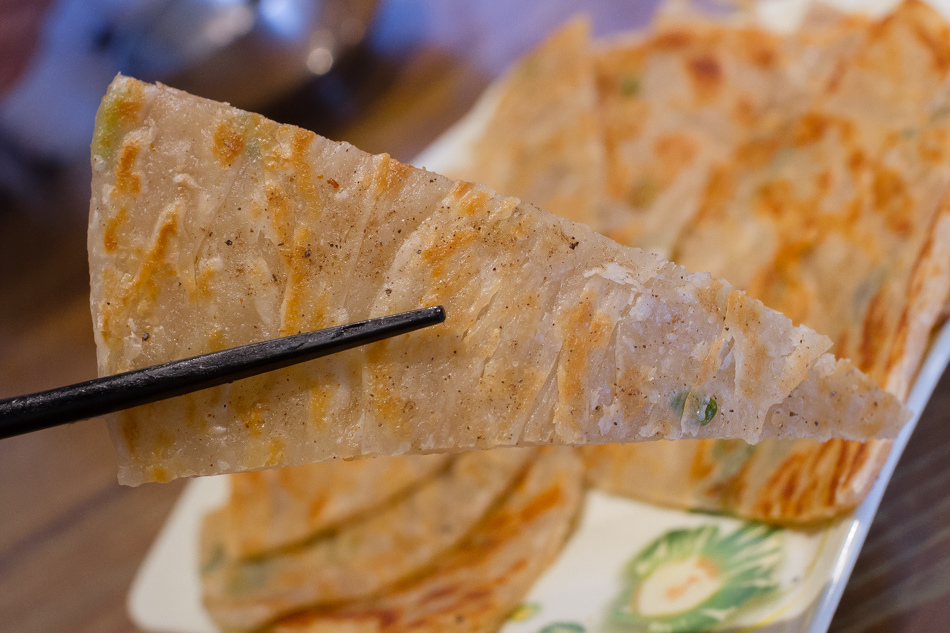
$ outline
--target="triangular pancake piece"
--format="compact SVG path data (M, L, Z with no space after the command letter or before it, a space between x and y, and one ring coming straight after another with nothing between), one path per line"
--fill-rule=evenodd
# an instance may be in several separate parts
M899 403L846 363L822 354L831 342L705 274L695 274L643 251L625 247L576 224L471 183L457 182L221 104L118 76L103 99L93 144L93 178L89 238L92 310L102 375L259 340L431 305L444 304L449 317L443 325L281 371L114 415L111 427L120 456L120 481L129 484L368 455L553 444L572 445L693 437L760 438L894 435L906 417Z
M662 25L648 35L622 39L599 46L595 60L610 196L629 206L626 214L607 225L592 225L621 243L636 245L669 258L673 242L701 210L704 192L716 184L716 167L740 141L768 126L770 111L794 104L798 86L784 71L787 61L778 38L756 28L728 28L694 19L681 23Z
M455 458L448 470L403 498L359 521L342 526L335 532L293 549L270 556L243 561L229 559L222 555L224 548L219 519L213 518L206 522L202 539L205 563L202 567L203 603L215 622L227 630L256 629L280 616L310 606L331 604L365 598L433 564L435 560L460 542L520 478L537 454L532 449L503 449L490 451L471 451Z
M873 22L861 17L839 18L825 10L810 17L802 31L785 38L784 47L797 55L787 66L811 80L806 100L781 106L771 131L745 140L718 170L718 181L702 201L703 212L676 240L673 257L689 267L722 275L754 297L832 338L836 353L850 358L880 385L901 398L907 397L950 289L950 102L946 78L950 67L950 25L932 8L915 0L902 3L891 14ZM890 449L890 442L857 443L836 439L828 442L767 440L751 448L742 442L710 441L586 448L592 483L605 490L666 504L727 511L749 518L787 523L823 520L855 508L870 490Z
M595 226L604 224L602 195L606 190L606 164L597 109L597 96L588 21L577 17L547 39L505 74L481 100L479 108L486 111L483 126L464 152L458 149L467 142L451 134L446 137L452 145L451 158L441 161L448 176L464 175L466 179L488 184L498 191L517 196L565 218ZM419 159L422 164L439 151L438 146Z
M304 464L285 468L236 473L230 477L231 495L224 509L226 517L223 522L222 535L229 557L236 558L256 557L274 550L288 547L341 524L375 508L421 484L447 465L449 455L408 455L397 457L382 457L359 460Z
M265 630L275 633L326 633L342 631L356 633L434 633L438 632L477 633L496 631L559 552L580 506L582 494L580 461L570 449L542 449L540 456L515 488L485 519L459 547L443 556L429 572L392 589L379 597L330 609L305 612L278 622Z

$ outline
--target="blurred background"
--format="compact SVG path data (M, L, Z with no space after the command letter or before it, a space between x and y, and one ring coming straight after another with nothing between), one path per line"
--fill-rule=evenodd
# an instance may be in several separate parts
M85 236L90 176L88 153L96 107L116 72L164 83L305 127L331 138L410 161L472 106L487 84L558 25L581 10L591 15L597 35L647 26L656 0L523 0L124 0L0 0L0 398L93 378L97 369L89 310ZM133 575L185 482L128 489L116 485L114 455L102 421L90 421L0 442L0 629L19 633L47 631L132 631L123 602ZM900 527L908 499L925 479L934 495L932 472L912 465L933 444L950 445L948 431L929 423L926 413L881 508L885 523L876 522L862 559L831 630L868 631L929 630L926 623L949 608L938 600L950 587L950 531L945 520L925 535L939 547L910 556L902 554ZM946 379L930 408L950 410ZM881 617L866 617L872 603Z
M96 361L88 299L89 290L85 240L90 180L89 147L96 110L108 84L117 72L164 83L265 114L373 152L386 152L408 161L464 114L494 77L557 26L580 10L590 13L600 34L647 25L655 1L604 0L588 4L564 0L381 0L0 0L0 398L27 393L96 377ZM133 576L182 489L184 481L129 489L117 486L115 456L103 421L93 420L0 441L0 631L101 633L136 630L126 614L125 601Z
M4 55L0 75L0 184L7 201L39 199L49 193L49 182L74 166L86 163L95 112L107 84L118 71L148 81L160 81L202 96L272 115L328 135L340 135L360 117L382 107L414 107L392 102L400 96L417 95L431 110L422 118L430 134L399 150L415 152L474 100L486 83L545 34L581 8L577 2L530 2L516 8L501 2L454 2L339 0L3 0ZM650 0L641 2L601 2L589 7L600 31L637 27L647 23L655 3ZM409 74L419 83L378 100ZM418 92L422 82L439 83L435 96ZM385 110L389 119L401 113Z
M600 33L640 27L648 23L656 1L607 0L586 5L576 0L532 1L513 4L501 1L376 0L0 0L0 297L0 396L39 389L94 376L94 350L88 313L85 229L90 184L89 147L98 103L116 72L164 83L311 129L335 140L346 140L369 152L386 152L408 162L468 110L489 82L558 25L581 10L590 14ZM56 358L50 367L45 353Z

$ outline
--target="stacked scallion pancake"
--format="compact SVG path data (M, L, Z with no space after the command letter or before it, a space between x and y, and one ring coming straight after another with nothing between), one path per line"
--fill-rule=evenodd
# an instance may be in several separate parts
M118 77L102 105L93 150L94 177L90 235L94 314L103 374L285 334L436 303L448 307L447 325L320 362L124 413L111 421L126 483L297 464L291 468L234 474L230 503L207 518L201 539L204 604L220 627L237 631L490 631L496 629L557 555L581 506L584 476L600 488L666 503L792 523L824 518L852 508L873 480L888 443L742 439L614 444L650 438L892 437L907 415L886 389L904 398L947 293L950 248L948 134L941 89L950 59L948 30L925 6L911 1L882 23L815 12L800 33L781 37L750 24L663 19L651 33L595 44L582 21L573 22L524 60L484 97L479 133L445 167L452 176L486 183L499 191L446 178L171 89ZM621 247L584 226L550 216L527 202L713 276L693 274L652 254ZM830 341L862 369L824 353ZM586 445L581 453L569 448L518 448L551 444ZM767 305L820 332L800 328ZM766 304L736 292L721 276Z
M933 9L911 0L880 20L838 14L825 7L815 7L795 33L780 36L741 16L728 20L664 14L651 32L592 42L576 24L551 37L543 51L552 59L589 60L585 69L574 68L564 82L596 89L595 126L585 128L584 154L596 157L564 178L586 192L607 181L599 199L587 199L591 226L623 243L652 250L690 268L720 275L773 308L835 340L834 353L850 358L882 387L905 399L947 297L950 275L950 103L946 92L950 50L950 28ZM585 448L591 481L603 489L669 505L724 511L762 520L798 523L828 518L855 508L870 488L889 449L889 442L851 442L835 439L828 442L769 440L758 443L708 440ZM547 112L538 99L557 92L534 90L541 78L522 79L526 70L552 67L529 57L486 96L469 151L449 162L450 175L484 181L510 195L554 196L518 186L572 160L573 153L515 165L519 180L496 178L505 168L478 151L479 146L513 146L543 137L549 151L561 149L546 118L527 119L519 102L531 103L533 113ZM586 95L568 108L582 121L591 116ZM550 204L548 208L571 218L573 210ZM556 84L559 75L552 70L543 80ZM577 130L567 129L564 138L577 138Z

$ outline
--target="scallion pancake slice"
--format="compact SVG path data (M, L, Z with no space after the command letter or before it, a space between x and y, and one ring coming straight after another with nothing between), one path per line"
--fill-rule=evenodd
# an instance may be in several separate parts
M582 500L581 463L570 449L556 448L543 450L523 479L499 506L491 512L463 543L440 559L428 573L408 581L378 597L330 609L305 612L279 622L267 629L273 633L318 633L344 631L355 633L421 633L449 631L461 633L486 633L497 630L522 599L536 579L554 560L570 530Z
M455 181L215 102L120 76L112 83L100 109L93 146L93 179L89 237L92 306L101 374L108 374L268 338L441 303L449 313L445 324L286 370L119 413L109 425L120 456L120 481L130 484L362 456L542 445L577 445L679 438L852 437L893 436L907 417L898 402L844 362L822 356L831 342L706 274L695 274L638 249L624 247L588 229L476 184ZM788 416L783 404L802 401L804 408Z
M221 554L224 548L219 519L212 519L206 524L203 536L204 562L202 566L203 603L214 621L227 630L253 630L282 615L312 606L343 602L370 596L432 564L439 556L459 543L512 486L535 457L532 449L500 449L492 451L474 451L457 456L445 472L409 494L357 521L341 525L335 532L286 551L251 560L231 560Z
M243 558L257 556L296 544L320 532L332 529L385 503L392 498L420 485L448 464L449 455L409 455L397 457L381 457L356 460L318 463L234 474L229 479L231 489L229 501L225 508L224 538L230 558Z

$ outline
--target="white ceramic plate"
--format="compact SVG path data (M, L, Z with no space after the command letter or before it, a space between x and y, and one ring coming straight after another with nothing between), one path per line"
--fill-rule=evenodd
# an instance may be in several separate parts
M769 529L733 518L668 509L596 492L589 493L580 524L556 562L545 573L502 629L504 633L578 633L590 631L636 631L655 618L668 618L673 612L697 622L728 615L725 623L711 630L754 631L773 633L822 633L827 630L891 475L928 399L950 360L950 322L934 340L911 391L908 404L915 416L900 434L870 494L853 514L819 530ZM129 595L129 610L134 621L145 630L167 633L218 633L201 605L198 571L198 533L203 514L224 503L228 492L226 477L196 478L188 485L140 569ZM641 580L631 569L661 563L665 544L677 543L728 552L732 539L743 538L743 553L754 549L754 584L770 589L759 596L714 603L719 580L702 576L702 570L687 563L665 564L664 571ZM414 162L436 171L448 171L468 148L493 107L493 95L489 91L476 107ZM808 2L801 0L767 0L762 3L764 20L787 28ZM893 1L836 0L836 4L852 10L862 6L874 12L884 11ZM671 587L680 589L674 599L643 600L643 596L668 596ZM934 2L946 15L949 4Z

